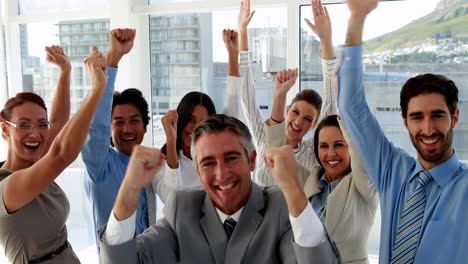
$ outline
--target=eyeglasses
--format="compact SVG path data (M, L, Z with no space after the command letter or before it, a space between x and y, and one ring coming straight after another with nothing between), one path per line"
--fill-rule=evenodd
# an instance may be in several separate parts
M53 124L49 122L43 122L36 124L26 123L16 124L5 120L4 122L22 131L31 131L33 127L37 127L37 129L41 131L45 131L51 128Z

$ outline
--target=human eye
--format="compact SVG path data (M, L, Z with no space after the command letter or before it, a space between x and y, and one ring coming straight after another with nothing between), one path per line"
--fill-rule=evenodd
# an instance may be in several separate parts
M50 127L50 123L46 122L42 123L37 124L38 129L45 130L46 130Z
M115 122L114 120L114 125L117 126L121 126L125 123L124 122L123 120L116 120Z
M17 123L17 128L21 129L22 130L29 130L31 129L33 125L29 123L19 123L18 125Z
M205 161L207 162L203 162L201 165L202 168L209 168L214 166L215 164L215 162L213 161Z
M228 156L224 159L226 159L226 162L233 162L238 160L240 158L236 155L231 155L229 156Z

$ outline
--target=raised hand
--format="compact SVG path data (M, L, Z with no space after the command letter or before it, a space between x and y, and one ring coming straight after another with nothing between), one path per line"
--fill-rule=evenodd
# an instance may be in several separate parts
M283 70L279 72L278 73L275 80L275 94L278 95L285 96L288 92L294 85L297 79L298 75L298 69L289 69L287 70Z
M131 156L124 180L123 184L126 187L138 192L146 186L152 183L153 177L162 166L165 159L163 154L159 150L155 148L145 147L140 145L136 145L132 152Z
M265 162L268 167L271 168L271 172L275 182L281 190L286 189L296 188L299 183L297 176L297 165L292 147L288 145L283 146L278 148L272 148L267 151L264 157Z
M352 16L364 16L364 17L377 7L378 3L378 0L346 0Z
M322 5L321 0L312 0L311 2L313 18L314 18L314 24L306 18L304 19L313 32L321 39L327 39L331 40L332 36L332 29L329 15L326 7Z
M177 136L177 127L178 115L176 110L170 110L161 118L161 122L163 126L166 136L167 140L176 140Z
M107 66L106 60L101 52L99 52L98 48L94 46L91 55L87 58L86 58L84 62L91 77L92 82L93 84L93 88L101 89L105 89L106 84L107 80L106 69L106 64Z
M129 29L127 28L123 29L119 29L115 29L110 32L110 47L107 56L108 66L116 67L121 58L126 54L130 52L133 47L136 34L136 29Z
M223 40L225 44L227 50L229 54L237 57L239 53L238 34L238 33L233 30L229 29L224 29L222 33L223 35Z
M244 0L241 2L240 13L239 11L238 22L238 29L241 30L246 30L255 12L255 11L250 12L250 0Z
M62 47L53 45L49 47L45 47L47 54L46 58L48 62L55 64L62 70L60 71L70 70L71 66L69 57L65 54Z
M271 168L271 172L276 185L281 189L287 203L289 212L293 217L297 217L302 213L308 202L300 182L297 176L297 165L292 147L288 145L277 148L272 148L267 151L264 157L265 162L268 167Z

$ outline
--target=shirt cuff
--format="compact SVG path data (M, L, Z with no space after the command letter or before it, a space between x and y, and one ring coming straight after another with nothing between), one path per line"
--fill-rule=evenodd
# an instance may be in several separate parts
M301 214L296 218L290 215L289 216L294 237L295 242L302 247L314 247L320 244L324 241L325 237L325 231L323 226L320 220L308 201L307 205Z
M326 60L322 58L322 72L327 75L332 77L335 71L338 60L336 59Z
M248 66L250 64L249 55L249 51L240 51L240 66Z
M126 219L119 221L115 218L113 210L110 215L105 234L105 237L107 244L113 246L122 244L130 240L134 237L136 226L136 210L132 215Z

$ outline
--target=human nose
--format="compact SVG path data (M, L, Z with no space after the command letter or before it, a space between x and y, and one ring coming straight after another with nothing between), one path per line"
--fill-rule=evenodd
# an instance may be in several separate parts
M435 130L434 126L434 122L429 118L425 118L423 121L422 126L422 134L429 136L433 134Z
M327 153L329 157L333 157L336 153L336 151L334 147L329 147L328 149L328 153Z
M225 165L223 161L219 161L221 162L217 162L216 171L215 170L216 175L216 179L219 181L222 181L226 179L228 175L228 169L226 165Z

